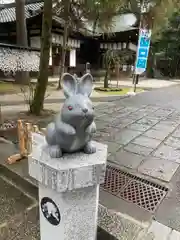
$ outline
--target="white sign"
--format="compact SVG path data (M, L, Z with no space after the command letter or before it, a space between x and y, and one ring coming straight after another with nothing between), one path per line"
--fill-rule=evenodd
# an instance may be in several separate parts
M76 49L71 49L70 52L70 67L76 67Z

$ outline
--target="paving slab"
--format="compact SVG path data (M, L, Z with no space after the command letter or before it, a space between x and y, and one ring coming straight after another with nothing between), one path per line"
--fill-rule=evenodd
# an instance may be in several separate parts
M171 136L167 138L164 142L164 144L165 144L174 148L179 149L180 147L180 138L175 137Z
M145 132L144 135L148 137L156 139L161 140L163 141L170 133L169 131L165 131L159 130L152 128L151 129Z
M150 104L146 105L139 111L143 112L143 111L147 113L153 113L157 111L159 108L160 110L160 107L153 105Z
M120 149L119 151L114 154L110 155L108 158L108 162L110 163L114 163L120 166L122 166L133 169L137 169L141 162L143 161L144 157L133 153L128 152L123 149Z
M173 113L174 109L165 108L162 108L158 109L158 110L154 112L154 115L155 117L159 117L162 118L160 117L164 118Z
M114 120L110 123L110 126L114 126L120 128L121 129L126 127L134 122L135 120L132 119L119 117L120 118L118 118Z
M106 141L103 141L103 143L108 145L108 152L109 154L113 154L117 152L117 151L123 147L123 145L118 144L118 143Z
M151 128L151 126L149 125L137 123L132 123L134 124L131 124L127 127L130 129L138 131L144 132Z
M124 147L125 150L130 152L138 154L144 156L149 156L151 152L153 152L154 149L152 148L150 148L139 145L132 143L131 143Z
M168 240L168 238L172 230L168 227L156 221L153 221L145 237L144 235L142 239L141 237L141 240Z
M166 159L169 161L174 161L172 162L180 163L180 150L177 150L177 149L167 145L163 144L154 152L153 156L154 155L156 157Z
M139 110L137 111L132 113L128 115L128 119L129 118L133 120L137 121L146 116L147 114L144 112L140 112Z
M154 149L158 147L161 143L163 141L155 139L144 136L140 135L142 136L137 137L136 139L132 141L132 143L140 145L145 147Z
M120 144L125 145L132 141L134 139L142 133L140 131L136 131L129 129L124 129L122 130L116 131L115 138L115 142L119 143Z
M150 158L147 159L139 166L138 171L146 175L162 180L168 182L171 180L176 171L179 166L179 164L162 159L150 157Z
M158 123L152 128L157 129L164 131L165 130L166 132L168 128L169 132L171 132L176 129L179 124L180 123L164 120L162 121L161 121Z
M174 112L167 117L166 120L172 121L178 123L180 122L180 116L178 111L176 111Z
M145 117L137 121L138 124L144 124L149 126L153 126L159 122L159 120L157 119L155 119L151 117Z
M180 128L178 128L173 132L172 136L179 138L180 138Z

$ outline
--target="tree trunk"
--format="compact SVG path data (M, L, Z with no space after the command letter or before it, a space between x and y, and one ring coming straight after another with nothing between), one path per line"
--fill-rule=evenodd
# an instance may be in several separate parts
M52 20L52 0L45 0L44 3L43 19L42 24L41 48L40 62L39 73L37 84L35 91L34 98L30 107L30 112L35 115L40 115L40 114L43 109L45 94L48 82L48 68L49 64L50 48L51 40Z
M153 50L151 46L149 50L149 55L147 61L147 65L146 74L147 78L154 78L154 59Z
M109 67L107 67L104 79L104 88L108 88L109 86L108 78L109 74Z
M18 45L23 46L28 46L27 34L27 30L25 14L25 0L16 0L16 37L17 37L16 41ZM21 72L17 72L16 75L15 79L15 83L22 84L28 84L30 80L28 72L23 71Z
M65 65L66 55L67 47L68 31L68 21L66 24L65 22L63 37L62 55L61 56L60 69L59 76L58 89L59 89L63 88L61 86L61 82L62 76L65 71Z
M61 56L60 69L59 76L58 89L61 89L61 83L62 75L64 74L65 68L65 63L67 48L68 33L69 23L69 14L70 4L70 0L66 0L65 3L64 9L65 8L64 14L65 18L64 16L65 23L64 28L63 39L63 43Z

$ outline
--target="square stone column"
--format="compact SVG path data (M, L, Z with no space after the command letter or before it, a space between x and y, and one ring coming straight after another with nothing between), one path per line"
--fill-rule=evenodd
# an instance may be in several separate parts
M95 240L96 238L99 195L99 185L104 182L105 171L106 169L107 149L107 145L96 142L94 142L97 148L96 153L88 155L82 152L71 154L66 154L62 157L58 159L53 159L49 156L45 137L36 133L32 133L32 153L29 157L28 161L29 165L29 175L39 182L39 198L40 220L40 228L41 240Z

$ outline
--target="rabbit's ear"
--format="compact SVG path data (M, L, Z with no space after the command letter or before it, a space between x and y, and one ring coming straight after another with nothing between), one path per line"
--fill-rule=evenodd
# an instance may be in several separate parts
M82 77L78 85L78 93L83 94L81 95L85 95L89 97L91 95L93 87L93 78L91 74L88 73L83 76Z
M67 73L65 73L64 75L63 73L62 80L62 85L64 92L64 94L67 98L71 96L76 94L77 90L77 84L76 80L71 74Z

